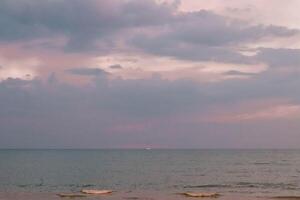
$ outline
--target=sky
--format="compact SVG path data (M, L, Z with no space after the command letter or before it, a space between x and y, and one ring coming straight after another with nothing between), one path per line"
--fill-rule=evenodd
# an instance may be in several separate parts
M116 0L0 0L0 148L213 148L300 148L300 17L299 13L300 1L262 0Z

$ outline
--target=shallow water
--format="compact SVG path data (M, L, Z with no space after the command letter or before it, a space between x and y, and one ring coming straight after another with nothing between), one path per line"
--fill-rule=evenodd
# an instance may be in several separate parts
M189 191L217 192L225 196L232 195L255 197L290 196L300 196L300 150L0 150L0 192L3 194L20 193L24 192L37 193L76 192L84 188L91 188L112 189L123 194L134 194L149 193L159 195L173 195L180 192Z

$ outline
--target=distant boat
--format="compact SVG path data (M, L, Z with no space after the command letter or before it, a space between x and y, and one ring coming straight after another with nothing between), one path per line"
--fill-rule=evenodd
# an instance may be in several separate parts
M145 150L151 150L153 148L145 148Z

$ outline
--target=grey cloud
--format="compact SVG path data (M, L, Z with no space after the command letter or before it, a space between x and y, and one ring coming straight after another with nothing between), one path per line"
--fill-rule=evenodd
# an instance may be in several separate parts
M53 141L50 145L65 147L69 144L79 146L83 144L85 148L92 143L101 147L111 147L115 145L131 142L137 138L144 140L148 138L156 138L160 134L153 132L151 134L139 135L142 133L131 130L126 130L126 124L139 124L143 125L148 119L150 124L153 119L163 120L163 118L172 116L172 114L190 112L201 101L197 96L198 91L193 83L184 81L171 82L155 78L155 80L125 80L119 79L111 81L109 85L99 85L99 87L89 86L82 89L69 85L59 83L50 90L45 85L27 81L26 84L33 84L29 90L19 87L6 87L6 83L0 82L0 118L5 117L6 120L0 120L1 131L0 135L1 139L0 142L1 146L15 145L19 147L23 145L48 147L49 141ZM123 134L118 133L113 127L125 126ZM93 138L84 144L84 138ZM96 80L94 80L96 85L101 84ZM68 143L71 137L72 143ZM14 139L7 141L12 137Z
M138 47L142 50L152 54L175 57L175 58L182 59L204 61L217 61L224 62L247 63L257 62L253 58L245 56L235 51L233 47L239 44L244 44L250 42L254 42L260 39L271 37L288 37L294 35L299 34L299 30L289 29L277 26L252 25L248 25L244 22L236 21L220 15L215 14L210 11L198 11L200 12L184 13L174 17L173 21L169 23L165 31L159 31L155 36L145 33L135 35L131 42L133 45Z
M286 37L294 35L300 32L299 31L278 26L274 26L270 25L269 26L261 25L250 25L245 22L231 19L224 16L218 15L210 11L200 11L187 14L183 14L177 18L177 19L174 23L170 25L171 30L165 37L169 37L183 42L195 44L199 44L207 46L221 46L240 43L243 42L255 41L264 37L279 36Z
M57 83L58 79L57 78L56 73L52 72L48 77L47 81L49 85L50 83L50 85L53 84Z
M35 39L41 37L50 37L63 35L69 37L68 49L74 48L80 49L81 47L87 50L88 46L92 46L95 41L108 37L119 32L123 29L142 26L147 26L159 24L167 21L174 9L172 5L163 4L159 5L151 0L133 0L129 1L115 0L85 0L87 1L73 0L45 1L32 0L4 0L0 2L0 33L0 40L9 41L28 39Z
M235 130L236 124L226 126L226 128L212 123L205 123L197 122L197 117L205 117L207 113L219 107L223 108L228 104L232 105L253 100L268 98L280 99L285 98L292 100L296 104L300 104L299 84L300 86L299 72L284 76L271 71L267 71L245 80L229 80L221 82L200 84L196 82L185 80L168 81L156 76L149 79L139 80L131 80L115 79L109 80L109 84L104 84L96 78L91 85L83 88L65 84L58 81L56 85L49 90L48 86L37 80L25 81L18 79L9 79L0 83L0 115L1 137L0 144L7 146L11 144L19 146L23 144L30 146L39 145L48 147L49 141L53 141L52 145L56 147L79 147L89 147L95 145L94 147L109 147L129 144L133 141L138 140L144 142L150 140L157 144L172 144L176 147L182 147L186 144L191 145L204 144L200 141L209 141L208 145L213 145L218 138L216 133L224 133L230 138L237 137L229 130ZM216 148L226 144L222 141L218 141ZM226 145L234 147L235 143L227 141ZM83 134L91 140L82 139ZM26 142L20 138L35 142ZM135 125L142 128L135 129ZM171 141L165 138L172 138Z
M73 68L71 69L66 70L67 73L75 75L90 76L104 76L108 74L109 73L99 68Z
M215 61L220 62L243 63L251 63L256 61L251 59L236 52L230 49L223 47L213 47L202 45L198 45L190 44L182 45L181 41L166 37L160 38L150 38L142 36L138 36L134 39L133 43L142 50L147 52L159 56L165 56L172 57L177 59L197 61Z
M228 72L223 73L224 75L233 76L252 76L257 74L255 73L251 73L243 72L235 70L229 70L231 71L226 71Z
M29 81L17 78L8 78L0 83L4 87L9 87L18 88L18 89L26 86L30 86L36 81Z
M109 68L114 69L122 69L123 68L120 64L117 64L109 66Z
M177 11L178 1L170 4L159 4L152 0L132 0L128 1L116 0L88 0L84 1L76 0L43 1L35 0L2 0L0 4L0 27L6 27L0 29L0 40L5 41L29 40L39 38L50 38L58 36L64 36L69 40L63 50L70 51L79 51L88 53L107 54L116 51L126 51L135 47L142 51L160 56L174 57L178 59L243 63L250 63L257 62L252 58L246 57L235 51L236 45L252 42L269 37L287 37L299 34L299 30L289 29L285 27L266 25L251 25L244 22L231 19L225 16L219 15L211 11L181 12ZM124 41L127 46L124 50L118 49L117 41ZM43 45L39 48L48 48Z
M58 81L54 91L47 89L47 85L41 84L35 81L24 81L19 79L13 80L9 79L0 83L0 94L2 111L11 109L16 110L21 110L26 111L29 116L33 114L47 116L47 113L57 114L63 112L71 116L73 111L80 109L87 112L99 114L99 117L104 116L113 115L117 118L125 118L129 120L135 120L150 119L154 117L166 117L178 113L187 113L193 111L200 106L202 107L200 103L208 102L208 99L203 98L197 85L190 81L183 80L177 81L171 81L163 80L158 77L153 77L152 79L144 80L124 80L120 79L110 80L109 85L104 85L96 79L93 80L97 87L96 88L93 84L82 89L79 87L63 84ZM12 101L6 98L22 94L25 98L16 98ZM29 89L21 87L25 84L30 86ZM27 106L25 102L36 102ZM14 115L19 113L11 112L10 115ZM12 85L15 87L7 87L7 85Z
M278 67L300 67L300 49L291 49L283 48L277 49L265 48L261 48L256 58L257 59L267 63L271 66Z

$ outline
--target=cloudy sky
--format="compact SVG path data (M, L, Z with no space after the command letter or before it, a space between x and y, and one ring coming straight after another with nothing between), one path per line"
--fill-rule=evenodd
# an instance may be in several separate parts
M291 0L287 3L279 0L126 0L0 0L0 148L143 148L147 147L160 148L295 148L300 147L300 30L299 0Z

